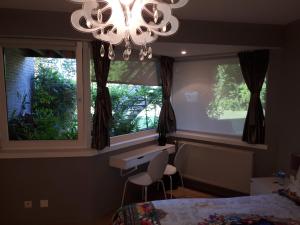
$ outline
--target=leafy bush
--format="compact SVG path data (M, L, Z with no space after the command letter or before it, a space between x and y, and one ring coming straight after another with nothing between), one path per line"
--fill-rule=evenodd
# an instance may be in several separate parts
M209 117L215 119L219 119L223 115L225 111L247 111L250 98L250 92L247 87L246 83L244 82L239 64L226 64L222 65L218 65L217 69L216 82L213 88L213 92L214 94L212 102L209 104L207 113ZM263 105L265 105L266 87L266 81L262 87L261 96L261 100Z
M112 104L112 108L113 118L111 130L111 135L114 136L135 132L143 130L152 129L157 127L158 117L148 115L148 112L158 106L161 106L162 102L162 93L160 87L145 86L139 85L115 84L110 83L108 86L110 93ZM96 98L96 85L94 82L92 85L92 102L95 102ZM137 116L145 109L145 118Z
M27 99L27 95L24 95L22 103L22 109L19 114L13 113L8 123L9 125L9 134L11 140L54 140L77 139L77 131L78 129L76 107L76 85L73 80L65 77L56 70L45 65L42 60L37 60L37 69L35 77L33 79L33 91L31 99ZM26 103L31 105L31 113L27 113L24 111Z

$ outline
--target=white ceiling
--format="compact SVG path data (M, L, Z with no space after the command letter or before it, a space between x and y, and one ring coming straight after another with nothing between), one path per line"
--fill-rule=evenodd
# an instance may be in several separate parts
M175 13L182 19L204 20L211 21L240 22L266 24L287 24L300 18L300 0L190 0L188 4L182 9L178 9ZM55 11L69 12L80 7L80 6L68 0L0 0L0 8L9 8L34 10Z

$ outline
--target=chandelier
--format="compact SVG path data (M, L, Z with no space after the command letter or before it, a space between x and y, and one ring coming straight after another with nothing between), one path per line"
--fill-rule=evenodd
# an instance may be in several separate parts
M179 24L178 19L172 15L172 9L183 7L189 0L70 0L74 2L82 4L82 9L74 11L71 16L71 22L74 28L81 32L92 33L95 38L103 41L109 43L108 54L109 59L114 60L115 56L113 45L117 45L124 44L124 49L123 56L124 60L129 60L132 50L133 45L140 47L139 58L141 61L145 58L152 59L152 48L148 45L155 41L160 36L168 36L173 34L178 30ZM100 51L101 57L104 57L105 53L104 45L102 44Z

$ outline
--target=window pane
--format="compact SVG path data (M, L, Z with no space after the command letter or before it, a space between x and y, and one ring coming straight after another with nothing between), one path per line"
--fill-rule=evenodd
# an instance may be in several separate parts
M116 136L150 129L154 129L157 127L158 119L162 103L162 89L156 82L155 85L149 85L148 80L144 80L146 84L142 85L118 83L110 83L107 85L109 89L112 103L112 109L113 119L111 132L111 136ZM115 77L125 77L121 74L128 73L128 67L132 73L134 73L135 80L138 80L138 76L136 72L141 70L139 68L139 63L120 61L111 62L110 71L108 80L116 82ZM92 74L91 90L92 96L92 106L91 111L94 115L94 103L96 99L97 90L97 86L93 78L93 72ZM152 65L151 66L155 71L150 72L151 77L156 71L156 67ZM93 64L91 69L93 70Z
M130 85L122 84L108 84L112 101L113 118L112 131L112 136L115 136L150 129L156 128L161 107L161 87L153 86Z
M120 61L114 60L116 61L111 61L110 71L109 73L108 82L115 83L119 83L132 84L141 85L156 86L160 84L160 80L158 76L157 65L156 61L151 61L151 60L140 62L142 61ZM93 67L91 67L91 80L95 82L95 75Z
M77 106L76 91L76 60L74 51L67 51L32 49L26 49L6 48L4 50L5 78L6 88L9 135L10 140L72 140L77 139L78 133Z
M229 135L236 135L240 136L242 134L250 97L250 93L244 81L239 63L237 58L227 59L209 60L186 62L179 62L175 64L174 74L173 97L173 104L177 119L177 126L179 130L186 130ZM266 81L262 87L261 100L265 108L266 101Z
M213 87L213 97L209 104L207 111L207 114L210 118L219 120L240 119L245 119L247 114L248 107L250 99L250 92L243 78L241 71L240 64L235 63L233 64L223 64L217 65L216 72L216 78L215 83ZM263 107L265 107L266 87L266 81L265 81L262 88L261 95L261 99Z

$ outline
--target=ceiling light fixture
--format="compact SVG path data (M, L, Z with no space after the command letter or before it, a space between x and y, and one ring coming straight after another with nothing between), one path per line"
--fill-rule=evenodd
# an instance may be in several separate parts
M140 47L139 59L143 61L145 57L152 58L152 48L148 45L156 40L160 36L168 36L173 34L178 30L179 24L178 19L172 15L172 9L183 7L189 0L71 0L71 1L82 4L82 9L74 11L71 16L71 22L74 28L81 32L92 33L95 38L103 41L109 43L108 56L112 61L115 57L115 53L112 45L118 45L124 43L125 49L123 53L124 60L129 60L132 50L132 44L136 45ZM102 44L100 51L101 58L105 56L105 49Z
M186 55L187 53L187 51L183 50L181 51L181 55Z

